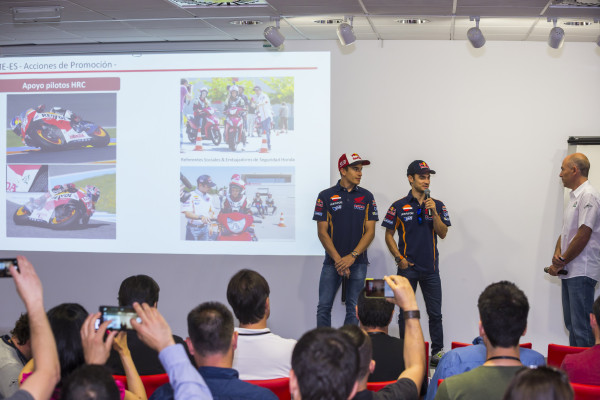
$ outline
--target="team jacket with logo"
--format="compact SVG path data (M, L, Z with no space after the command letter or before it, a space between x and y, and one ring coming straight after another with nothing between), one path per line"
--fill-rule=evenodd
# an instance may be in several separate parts
M424 207L419 215L419 203L413 196L411 190L407 196L393 203L388 210L382 223L385 228L398 231L398 247L401 254L414 264L415 269L420 272L427 273L438 272L439 261L438 258L437 242L438 238L433 229L433 217L428 215ZM448 226L451 226L449 215L443 202L434 199L436 205L436 209L441 218L442 222ZM421 217L421 223L419 223L419 217Z
M377 207L373 195L369 191L361 187L357 186L350 192L343 188L338 180L336 185L321 192L318 197L316 202L313 221L328 221L328 232L338 253L343 257L352 252L364 234L366 222L370 220L378 221ZM368 263L367 252L365 251L357 257L356 263ZM325 264L335 264L332 259L326 252L325 259Z

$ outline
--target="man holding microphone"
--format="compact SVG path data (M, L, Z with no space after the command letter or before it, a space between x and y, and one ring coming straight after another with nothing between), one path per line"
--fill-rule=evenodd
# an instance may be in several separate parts
M388 210L382 224L386 229L385 240L388 248L395 260L398 270L398 274L407 278L415 291L419 283L423 294L429 319L429 331L432 343L432 350L431 365L435 367L443 355L443 330L441 309L442 299L441 281L439 274L439 254L437 248L438 237L444 239L451 224L447 210L443 203L430 197L430 176L436 172L430 169L427 163L421 160L415 160L408 166L407 175L411 189L407 196L393 203ZM404 319L401 309L398 318L401 339L404 338ZM399 237L397 245L394 239L394 235L397 230Z

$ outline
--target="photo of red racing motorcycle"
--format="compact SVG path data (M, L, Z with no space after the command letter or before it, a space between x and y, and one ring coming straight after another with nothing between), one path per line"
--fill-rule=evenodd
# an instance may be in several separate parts
M53 151L64 150L89 146L98 147L105 147L110 143L111 137L103 128L92 122L84 120L70 110L58 107L54 107L45 112L45 105L41 105L35 108L30 108L13 118L10 125L14 133L21 138L25 145L39 148L44 151Z
M56 185L47 193L36 199L31 199L25 204L19 207L13 215L13 220L16 225L28 225L43 226L55 229L73 229L80 225L86 225L89 221L95 211L95 205L100 196L100 190L96 187L92 185L88 185L84 188L77 188L74 184L70 183L65 185Z

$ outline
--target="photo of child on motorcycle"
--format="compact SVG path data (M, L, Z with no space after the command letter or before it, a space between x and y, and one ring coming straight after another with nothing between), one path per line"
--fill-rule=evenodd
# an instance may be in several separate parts
M194 118L196 126L200 127L201 132L204 126L205 116L203 110L209 107L211 103L207 97L208 93L208 88L202 87L200 90L200 95L194 101L193 106Z
M231 178L228 191L221 210L222 213L228 213L237 212L245 214L252 214L251 210L249 206L245 192L245 183L239 174L234 174Z
M239 114L242 119L243 124L243 128L242 139L243 149L245 149L247 141L246 138L246 117L248 108L248 104L240 94L240 90L238 86L234 85L229 87L229 94L226 100L225 105L225 115L228 115L231 109L236 109L241 110ZM225 132L227 136L230 131L227 126L228 121L226 120ZM226 136L226 142L229 142L229 138Z
M265 209L268 214L269 212L269 207L273 208L272 209L272 211L270 213L270 215L274 215L274 214L277 209L271 192L267 196Z
M251 205L257 209L257 211L258 215L262 217L264 220L265 216L265 209L263 206L263 202L261 197L259 193L256 193L256 194Z

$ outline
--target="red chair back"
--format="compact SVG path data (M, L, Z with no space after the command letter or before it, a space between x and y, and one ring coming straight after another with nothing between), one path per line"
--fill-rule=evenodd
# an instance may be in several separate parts
M588 385L583 384L571 383L571 385L574 391L574 400L595 400L600 399L600 386Z
M266 388L270 390L281 400L291 400L291 396L289 388L289 377L285 377L283 378L279 378L267 380L250 380L246 382L262 387Z
M140 376L146 392L148 399L156 389L164 384L169 382L168 374L164 373L165 374L148 375L144 375ZM122 375L113 375L113 378L118 381L122 382L127 389L127 381L126 376Z
M397 382L396 380L392 380L394 381L374 382L368 382L367 385L367 389L371 391L376 392L380 390L384 387L390 384Z
M454 349L462 347L466 347L471 345L473 344L460 342L453 342L455 341L451 342L451 349ZM532 349L532 343L530 342L526 343L524 343L520 344L520 347L523 348Z
M585 347L574 347L555 344L549 344L548 349L547 364L550 366L560 367L564 358L568 354L576 354L589 348Z
M425 347L426 365L425 363L426 369L426 376L429 377L430 370L429 367L429 363L430 351L429 353L430 346L428 341L425 341Z

